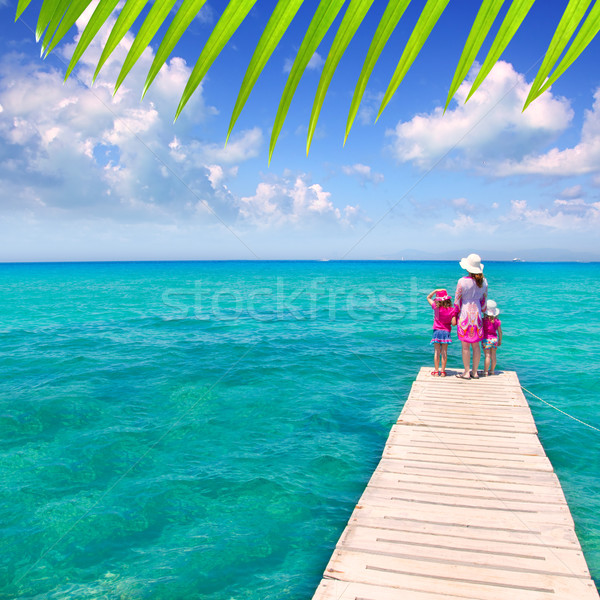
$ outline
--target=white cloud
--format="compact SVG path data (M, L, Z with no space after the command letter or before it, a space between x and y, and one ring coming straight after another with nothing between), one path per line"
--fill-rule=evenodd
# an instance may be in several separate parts
M198 21L203 24L213 24L215 20L214 9L207 3L202 6L200 11L195 18Z
M392 141L391 149L394 156L401 162L413 162L422 169L428 169L439 160L447 158L447 166L453 166L458 162L461 166L493 171L496 164L505 160L519 160L528 153L548 143L568 126L574 114L566 100L556 98L549 92L543 95L523 113L522 109L529 87L523 75L516 72L509 63L499 61L478 90L465 104L475 73L471 73L467 81L462 83L456 94L457 106L443 114L443 107L438 107L432 113L418 115L407 122L399 122L395 128L387 132Z
M359 163L352 165L348 165L342 166L342 172L349 176L356 176L363 186L368 181L376 184L381 183L384 179L384 174L373 172L370 166Z
M357 114L358 121L363 125L372 125L378 112L379 108L384 97L384 92L372 92L367 89L364 93L362 98L360 107Z
M310 184L306 175L299 175L294 178L287 176L276 178L269 182L262 182L257 186L256 193L252 196L241 198L240 217L261 226L278 226L286 224L333 223L348 225L355 221L359 218L359 207L348 205L341 209L335 207L332 201L330 192L325 191L320 184Z
M100 41L91 46L74 78L63 85L61 72L47 69L42 63L31 63L18 55L7 56L0 64L0 104L3 108L0 124L0 171L4 184L0 194L0 215L18 215L38 224L55 217L61 220L100 220L127 225L158 224L162 227L186 227L195 222L257 227L288 225L298 228L317 224L347 226L362 219L358 206L336 207L331 193L305 175L288 174L260 182L253 195L234 194L227 182L237 175L238 165L257 156L263 142L263 130L256 128L234 134L227 146L194 138L198 123L210 118L216 112L205 104L200 87L174 126L171 120L190 69L182 59L174 58L162 69L143 102L132 90L141 89L146 72L154 56L148 50L113 99L110 82L115 80L132 38L127 37L111 57L91 91L81 81L90 81L100 52ZM363 175L379 177L364 166Z
M307 69L312 70L317 70L321 68L324 63L324 59L320 56L318 52L315 52L312 56L307 64ZM290 73L294 62L295 58L286 58L284 62L283 73Z
M539 226L557 230L575 230L596 229L600 223L600 202L588 203L579 198L569 200L559 199L555 200L551 206L531 208L525 200L512 200L511 209L504 221L520 222L532 226Z
M435 227L440 230L445 231L453 235L460 235L466 233L480 231L484 228L491 233L498 227L495 225L485 224L475 221L473 217L464 213L460 213L451 223L444 223L444 222L436 224Z
M594 95L594 101L592 109L585 112L580 141L575 147L561 150L555 147L543 154L537 154L531 153L519 160L506 160L499 166L498 171L500 175L533 174L553 176L568 176L600 173L600 89L597 89Z
M113 99L112 87L133 38L128 34L107 61L92 90L82 83L90 81L108 31L105 27L83 56L75 73L63 85L62 74L39 62L29 62L20 54L7 55L0 63L0 102L3 109L0 125L0 174L4 184L0 194L0 208L3 212L31 210L40 217L105 218L126 222L158 221L171 222L190 216L207 215L207 204L223 219L232 221L238 218L237 201L225 185L225 178L233 174L236 164L256 156L262 142L262 131L257 128L236 134L224 150L222 145L196 139L197 125L210 118L217 112L205 103L200 85L175 124L172 119L190 70L183 59L174 57L161 70L142 103L137 90L141 89L153 58L152 50L147 49ZM80 32L90 15L89 9L78 22ZM74 48L72 44L61 52L69 57ZM221 168L222 176L217 176L217 168Z
M203 144L200 154L202 153L205 161L215 161L229 164L242 162L258 156L263 140L263 134L260 128L256 127L242 132L231 137L226 147L220 144Z
M472 206L467 199L463 197L459 197L459 198L452 199L451 202L454 207L463 209L463 210L467 209L472 208Z
M316 70L320 69L323 65L324 63L324 59L320 56L318 52L315 52L309 61L307 65L307 68L312 70Z
M559 198L563 198L567 199L572 198L579 198L584 194L583 189L581 185L576 185L571 187L566 188L559 194Z

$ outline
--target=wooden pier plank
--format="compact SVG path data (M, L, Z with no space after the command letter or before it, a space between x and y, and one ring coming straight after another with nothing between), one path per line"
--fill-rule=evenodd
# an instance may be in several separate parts
M312 600L440 600L451 597L487 600L600 600L591 578L573 527L572 517L557 478L537 436L537 430L515 372L506 372L476 381L431 377L429 368L421 368L396 425L392 429L379 464L351 516Z

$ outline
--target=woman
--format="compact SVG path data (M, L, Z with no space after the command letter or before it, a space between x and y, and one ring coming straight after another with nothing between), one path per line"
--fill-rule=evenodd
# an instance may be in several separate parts
M455 297L455 304L459 312L457 320L457 333L462 345L462 355L464 372L455 376L464 379L479 379L478 368L481 356L481 351L479 343L483 340L483 323L482 312L486 310L487 288L487 283L483 275L483 265L478 254L471 254L459 262L460 266L467 271L468 275L461 278L458 282ZM471 348L473 357L472 371L470 370Z

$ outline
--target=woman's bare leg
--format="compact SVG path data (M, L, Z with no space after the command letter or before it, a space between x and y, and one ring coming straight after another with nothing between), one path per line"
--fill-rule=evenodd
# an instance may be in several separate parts
M478 375L477 373L480 361L481 355L481 349L480 344L476 342L476 343L471 344L473 349L473 369L471 375L473 377L477 377Z
M466 377L471 376L469 375L470 367L470 346L472 345L465 341L461 341L462 347L462 357L464 369L463 375Z

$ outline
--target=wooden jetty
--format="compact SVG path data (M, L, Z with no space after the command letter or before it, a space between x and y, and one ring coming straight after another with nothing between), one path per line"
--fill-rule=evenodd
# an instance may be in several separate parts
M515 372L505 372L475 381L431 377L429 368L422 367L396 425L392 429L381 460L341 536L313 600L437 600L448 599L505 600L599 600L599 595L590 575L575 531L573 521L559 482L537 436L537 429Z

